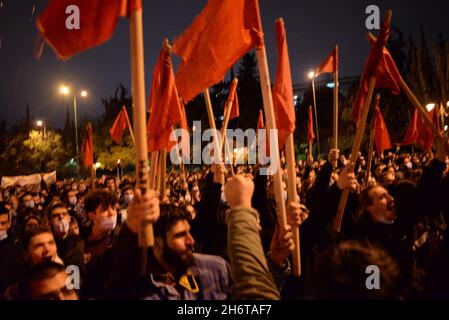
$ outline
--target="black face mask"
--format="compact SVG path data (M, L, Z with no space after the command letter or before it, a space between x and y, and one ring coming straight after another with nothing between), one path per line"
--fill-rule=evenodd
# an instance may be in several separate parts
M178 275L182 275L186 272L188 268L194 264L194 258L193 253L190 254L186 260L181 259L181 258L177 252L168 247L168 246L165 239L164 241L163 254L163 258L166 262L172 266L176 267ZM189 248L193 251L193 246Z

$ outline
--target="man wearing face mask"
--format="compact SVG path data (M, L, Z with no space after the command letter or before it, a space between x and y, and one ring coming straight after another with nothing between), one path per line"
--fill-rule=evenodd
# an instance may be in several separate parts
M28 208L34 208L35 204L34 199L33 201L33 196L31 192L25 192L20 198L20 202L23 207Z
M88 298L100 298L104 296L104 291L109 279L114 262L112 249L116 236L121 228L117 224L117 199L114 194L106 190L96 190L87 195L85 199L85 209L89 218L90 222L85 235L85 248L84 252L86 267L86 273L85 290L84 295Z
M56 201L50 203L47 210L48 214L48 220L56 240L58 254L62 259L66 265L76 265L82 270L84 266L84 240L78 235L73 234L70 229L71 218L66 207L62 202Z
M121 190L121 192L123 199L122 205L120 207L118 213L118 217L117 219L119 223L123 223L126 221L127 217L127 210L134 197L134 189L131 185L127 184Z
M11 284L18 279L20 267L22 265L20 257L20 245L17 239L12 238L8 233L9 230L12 224L12 216L4 202L0 202L0 293L4 291Z

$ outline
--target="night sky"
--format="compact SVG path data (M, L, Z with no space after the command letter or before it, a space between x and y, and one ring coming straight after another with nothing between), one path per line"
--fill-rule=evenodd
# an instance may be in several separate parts
M130 88L129 26L126 19L121 19L112 39L99 47L83 52L66 62L58 61L53 51L47 46L41 59L35 60L33 53L36 34L35 19L46 4L46 0L0 0L0 119L12 124L25 117L26 101L30 106L32 119L41 119L57 128L64 125L67 102L59 95L58 88L64 81L73 88L89 90L88 100L80 100L78 104L79 116L86 114L93 116L100 115L103 111L100 99L111 95L119 82ZM361 0L259 0L272 80L275 72L276 58L274 35L274 20L283 16L286 26L293 80L297 83L306 81L306 74L320 63L338 42L340 46L340 73L342 77L360 74L370 45L366 42L365 9L368 5L374 4L380 7L382 17L389 7L393 10L393 24L402 30L406 36L412 35L415 40L419 40L419 27L423 26L429 41L438 41L438 31L449 41L449 0L368 1ZM153 70L164 36L172 40L182 33L207 2L206 0L143 0L145 48L145 67L147 95ZM36 13L32 14L32 5L36 4ZM70 113L73 108L70 101Z

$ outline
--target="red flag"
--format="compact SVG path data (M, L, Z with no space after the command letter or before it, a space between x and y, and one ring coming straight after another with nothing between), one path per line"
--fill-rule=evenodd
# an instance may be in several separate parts
M111 136L111 139L116 143L120 143L122 135L128 125L129 121L128 115L125 106L123 106L121 111L120 112L113 125L109 131Z
M84 159L83 163L85 168L87 168L93 166L93 143L92 130L91 123L88 123L87 127L85 131L85 136L83 146Z
M313 126L313 119L312 110L312 106L309 106L309 113L307 138L309 143L312 143L315 138L315 136Z
M38 29L47 42L55 51L60 58L65 60L82 51L101 44L109 39L115 30L118 18L127 14L131 11L141 10L141 0L50 0L47 6L38 19L36 23ZM77 16L79 17L79 25L76 24Z
M175 83L175 79L172 64L171 56L167 49L163 47L153 74L153 81L150 94L149 104L150 116L147 129L148 137L148 152L157 151L170 146L170 135L175 124L182 124L183 115Z
M235 81L232 81L227 101L225 105L228 106L232 101L232 106L230 114L229 120L240 117L239 116L239 105L238 100L237 89L238 81L234 80ZM227 111L228 110L224 110L224 114L226 115Z
M406 133L402 143L399 145L405 145L420 144L424 150L430 150L433 144L433 138L434 138L432 130L428 128L423 118L419 114L418 110L415 109L413 117L406 131ZM432 111L428 112L429 117L433 122L437 128L439 128L439 124L437 108L434 108Z
M391 149L392 146L389 134L387 128L377 101L374 111L374 138L377 154L381 154L385 150Z
M273 91L273 100L276 123L276 127L278 131L279 150L283 148L285 144L288 135L295 131L295 111L293 95L293 87L292 83L288 50L285 27L282 19L278 19L276 22L276 36L278 60L277 71Z
M258 120L257 129L263 129L265 128L263 114L262 110L260 110L259 116Z
M317 69L315 76L318 76L325 73L335 73L338 69L337 48L334 48L334 49L330 54L322 63Z
M174 41L173 50L182 60L176 75L176 83L180 95L186 103L204 90L221 81L229 69L246 53L254 47L259 48L263 46L263 36L258 7L258 0L209 0L207 5L183 34Z
M386 62L384 58L384 50L390 34L390 24L386 21L384 21L381 28L379 38L371 38L372 47L369 55L365 63L365 65L360 82L360 86L357 94L353 110L353 119L357 122L366 97L368 95L370 78L374 76L379 76L379 80L376 83L376 87L384 87L387 83L389 87L394 84L386 79L391 80L391 78L385 76L384 72L388 70L385 65ZM397 88L399 87L396 82L393 87Z

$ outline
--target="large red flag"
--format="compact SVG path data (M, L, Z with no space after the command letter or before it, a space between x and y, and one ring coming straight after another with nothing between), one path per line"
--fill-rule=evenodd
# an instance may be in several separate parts
M399 145L405 145L420 144L424 150L430 150L433 144L433 139L434 137L433 133L426 124L423 118L419 114L418 110L415 109L412 120L407 128L405 136L402 143ZM439 124L437 108L434 108L432 111L428 112L429 117L433 122L436 127L439 128Z
M259 48L263 46L263 34L259 15L258 0L209 0L207 5L183 34L174 41L173 50L182 60L176 75L176 83L180 95L186 103L204 90L221 81L229 69L246 53L254 47Z
M334 48L334 49L329 55L316 70L315 76L318 76L325 73L334 73L338 70L337 49L338 48Z
M263 129L265 128L263 114L262 110L260 110L257 126L257 129Z
M112 35L116 27L117 21L120 16L125 16L131 11L141 10L141 0L50 0L47 6L38 19L36 23L40 32L47 42L55 51L60 58L65 60L82 51L101 44L109 39ZM79 25L76 25L77 15L79 16Z
M182 124L183 120L183 114L177 91L175 84L175 79L172 64L171 56L167 48L162 48L158 61L153 74L153 81L150 94L149 103L149 107L150 115L147 128L148 138L148 151L151 152L160 150L164 148L170 147L170 135L175 124Z
M91 123L88 123L86 130L85 129L85 134L83 146L84 159L83 163L85 168L87 168L93 166L93 143L92 130Z
M369 84L370 78L374 76L378 77L376 84L376 88L388 86L389 87L393 85L394 89L399 88L399 84L391 82L392 78L385 75L385 71L390 69L385 67L386 62L384 58L384 50L390 34L390 25L388 21L384 21L381 28L380 33L378 38L371 38L372 47L369 55L365 63L365 65L360 82L360 86L355 100L353 111L353 119L357 122L369 90Z
M232 108L231 108L229 120L234 119L239 117L239 105L237 91L237 86L238 82L236 81L232 81L229 94L227 101L225 105L228 106L232 101ZM226 109L224 112L225 116L227 112L227 110Z
M293 95L293 89L287 43L285 27L282 19L278 19L276 22L276 36L278 60L277 69L273 91L273 100L276 123L276 127L278 130L279 149L283 149L288 135L295 131L295 111Z
M123 106L122 109L119 114L110 130L109 130L111 137L112 140L117 143L120 143L122 135L128 125L129 121L128 115L125 106Z
M308 126L307 137L308 143L313 143L313 141L315 138L315 136L313 126L313 119L312 110L312 106L309 106L308 119Z
M392 147L391 141L386 124L383 117L377 101L374 111L374 138L377 154L381 154L385 150L391 149Z

